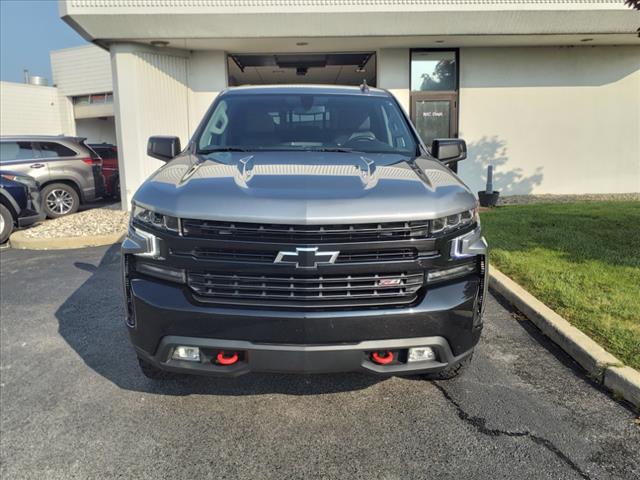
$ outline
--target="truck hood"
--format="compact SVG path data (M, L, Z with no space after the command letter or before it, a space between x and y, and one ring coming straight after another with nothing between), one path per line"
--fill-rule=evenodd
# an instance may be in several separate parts
M226 152L200 156L186 153L160 168L141 186L134 196L133 202L164 214L185 218L245 222L305 224L389 222L431 219L473 208L475 204L475 197L456 175L437 161L426 158L414 158L393 154L338 153L312 152L280 152Z

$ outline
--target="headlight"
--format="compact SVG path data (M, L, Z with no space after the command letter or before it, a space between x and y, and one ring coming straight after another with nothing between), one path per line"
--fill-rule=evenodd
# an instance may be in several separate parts
M431 234L447 233L479 222L478 214L476 208L464 211L460 213L434 219L431 223Z
M32 177L24 175L1 174L1 176L6 179L20 183L28 187L33 190L38 189L38 184L36 180Z
M166 230L178 233L180 230L180 222L178 218L161 214L135 204L133 204L132 213L132 223L137 223L143 226L146 226L161 230Z

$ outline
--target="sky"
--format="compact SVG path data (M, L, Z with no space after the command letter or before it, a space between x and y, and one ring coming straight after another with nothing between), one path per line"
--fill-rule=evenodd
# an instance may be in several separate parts
M0 80L18 82L23 82L23 69L28 69L32 75L46 76L51 86L52 81L49 51L81 45L88 43L58 17L58 0L0 0Z

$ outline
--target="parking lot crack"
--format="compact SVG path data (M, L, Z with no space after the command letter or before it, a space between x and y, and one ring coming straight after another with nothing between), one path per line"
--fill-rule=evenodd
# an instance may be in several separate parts
M527 431L510 431L492 428L487 427L487 420L482 417L474 416L465 411L462 407L449 393L442 385L434 382L435 387L440 391L445 398L456 410L458 417L463 421L469 424L482 434L493 437L505 436L510 437L524 437L545 448L552 453L582 478L586 480L591 480L591 477L586 473L572 460L557 447L554 443L547 439Z

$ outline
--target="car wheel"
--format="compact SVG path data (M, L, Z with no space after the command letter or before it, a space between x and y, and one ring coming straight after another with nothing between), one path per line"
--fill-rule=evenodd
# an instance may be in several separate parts
M14 219L11 213L4 205L0 204L0 244L5 243L9 238L14 228Z
M154 380L164 380L168 379L175 378L175 374L160 369L156 367L147 361L139 357L138 358L139 368L143 374L148 378Z
M120 184L118 176L114 176L111 180L111 184L110 189L112 196L113 200L120 200Z
M74 213L78 210L80 202L78 194L74 188L69 185L60 183L55 183L46 186L42 191L43 204L44 210L48 218L57 218Z
M420 375L420 377L426 380L447 380L452 379L463 373L471 362L474 353L472 353L460 362L454 365L450 366L443 370L439 372L424 374Z

